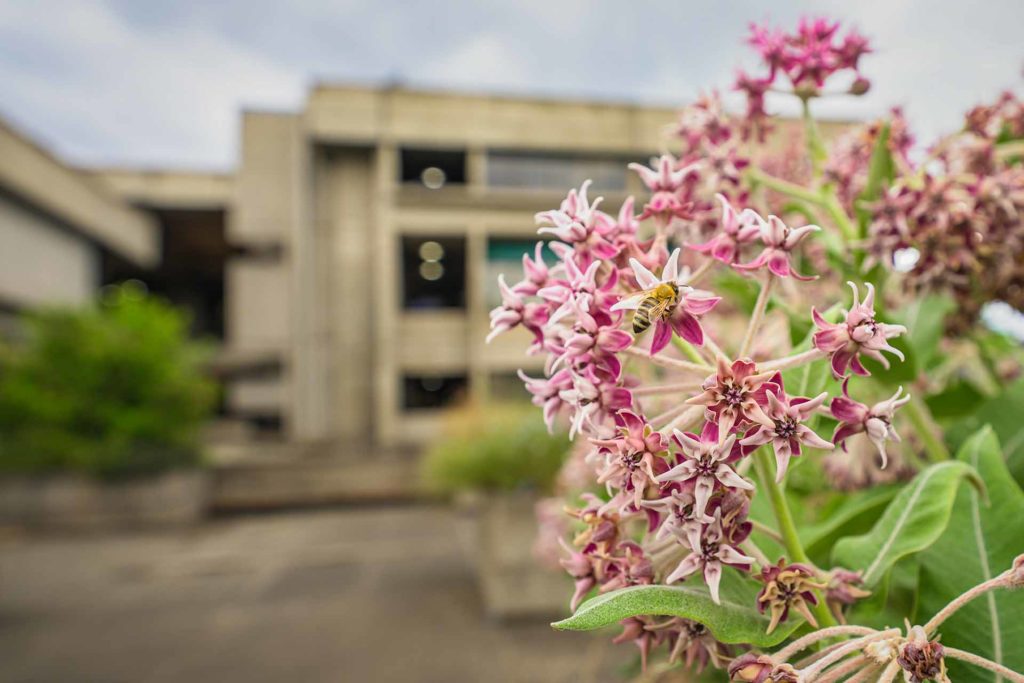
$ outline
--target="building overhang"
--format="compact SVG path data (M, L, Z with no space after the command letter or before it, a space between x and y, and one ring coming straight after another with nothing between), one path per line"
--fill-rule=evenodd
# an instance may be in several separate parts
M68 166L0 119L0 187L27 204L52 217L78 234L108 250L142 267L155 266L160 259L160 235L156 221L144 213L129 206L104 186L84 173Z

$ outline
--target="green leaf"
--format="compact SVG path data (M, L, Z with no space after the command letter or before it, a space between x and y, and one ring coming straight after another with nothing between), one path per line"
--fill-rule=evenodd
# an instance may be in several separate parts
M879 486L849 495L832 511L822 521L801 530L800 536L806 551L812 558L825 557L830 549L839 537L868 531L871 527L870 522L875 519L881 511L897 494L899 486Z
M867 228L871 218L871 212L863 207L863 203L870 202L880 197L883 186L891 183L895 173L895 164L889 146L890 126L887 122L881 128L869 161L868 175L864 190L858 198L858 207L856 211L859 230L862 236L867 234Z
M978 406L984 402L986 397L973 383L962 379L955 379L941 391L927 396L924 400L933 416L938 419L960 418L975 412Z
M963 478L971 478L980 485L977 475L969 465L959 461L948 461L933 465L919 473L895 498L869 533L860 536L841 539L833 549L833 563L855 570L863 570L864 583L869 587L876 585L899 559L929 547L943 532L948 524L957 490Z
M974 489L964 488L957 496L950 523L944 534L921 556L922 566L920 614L925 621L966 590L999 574L1011 566L1013 559L1024 550L1024 536L1021 532L1021 521L1024 517L1024 493L1012 478L1003 460L999 442L992 429L985 427L967 440L957 454L957 458L975 468L985 483L989 504ZM1024 591L1001 591L989 593L966 605L940 627L943 644L965 650L999 662L1016 671L1024 671L1024 618ZM951 679L960 683L991 682L998 679L994 674L947 659Z
M986 424L990 425L1002 445L1004 459L1010 472L1019 485L1024 486L1024 422L1021 418L1024 413L1024 380L1019 380L998 395L977 405L973 415L951 426L947 433L947 438L954 444L964 443L967 436Z
M705 625L716 639L724 643L747 643L759 647L771 647L783 641L804 622L799 619L791 619L779 625L771 635L765 633L770 622L755 609L757 588L743 580L725 580L732 572L725 572L723 576L721 605L713 602L706 587L698 585L666 586L662 585L634 586L598 596L587 601L571 617L551 624L557 630L593 630L617 623L624 618L641 615L656 615L675 616L690 619Z
M903 353L905 360L901 362L898 357L886 352L886 357L890 364L888 370L879 362L861 355L862 364L870 371L873 380L891 386L902 385L906 386L915 380L918 376L920 368L915 350L907 338L901 336L889 340L889 344Z
M917 298L901 311L897 319L908 328L907 335L909 346L913 348L917 364L920 370L930 367L943 334L946 316L957 307L949 295L931 294Z

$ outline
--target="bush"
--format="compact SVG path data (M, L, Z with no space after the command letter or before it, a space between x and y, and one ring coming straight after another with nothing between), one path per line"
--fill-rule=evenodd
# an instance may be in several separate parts
M448 494L468 490L505 491L519 489L550 490L570 445L566 434L549 434L541 421L537 420L533 409L529 405L503 404L483 406L468 406L452 413L446 425L445 435L428 449L422 465L422 480L427 488L436 493Z
M144 295L136 288L125 284L96 304L82 309L48 309L24 315L25 339L0 349L0 470L25 473L71 471L104 477L141 475L200 463L199 428L210 413L215 394L214 385L200 372L205 348L187 340L187 319L167 304Z

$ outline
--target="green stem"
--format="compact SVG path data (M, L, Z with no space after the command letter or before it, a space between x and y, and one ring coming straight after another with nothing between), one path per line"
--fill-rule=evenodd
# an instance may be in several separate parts
M935 462L950 460L952 456L941 439L935 434L934 423L927 405L915 394L906 405L904 410L921 440L930 459Z
M702 357L698 351L689 343L683 339L673 334L671 340L674 346L694 362L702 364L706 363L706 359Z
M757 168L751 168L746 173L749 182L755 185L760 185L790 197L805 201L812 204L820 206L823 202L822 196L816 191L769 174Z
M840 230L846 243L856 240L858 231L852 220L848 215L836 196L834 190L831 188L824 193L825 197L822 206Z
M802 99L802 115L809 155L814 173L816 179L821 177L824 163L827 160L828 154L818 128L816 122L811 113L808 99Z
M760 483L767 492L775 516L782 541L791 561L813 566L802 545L784 491L773 475L770 451L763 447L753 454L754 461ZM821 627L834 626L838 623L819 595L818 604L812 609Z

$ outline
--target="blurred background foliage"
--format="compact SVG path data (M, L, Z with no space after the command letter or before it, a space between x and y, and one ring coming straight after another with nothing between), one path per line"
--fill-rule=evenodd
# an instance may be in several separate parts
M422 461L421 481L425 489L434 494L449 495L462 491L508 491L523 489L550 492L571 444L565 433L549 434L535 407L527 403L468 404L451 412L446 418L443 436L430 445Z
M82 308L52 308L24 314L22 339L6 340L0 348L0 471L31 474L58 471L70 471L107 478L141 475L201 464L199 430L211 413L216 396L215 386L201 371L208 352L204 346L187 339L188 317L164 302L146 295L140 287L127 284L111 289L97 304Z

